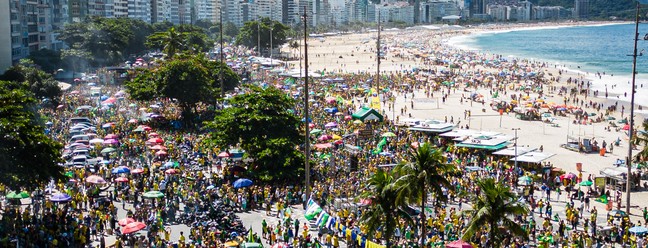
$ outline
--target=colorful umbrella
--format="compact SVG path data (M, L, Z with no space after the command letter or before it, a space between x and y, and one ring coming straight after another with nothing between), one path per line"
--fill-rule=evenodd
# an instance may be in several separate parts
M148 198L160 198L164 197L164 194L162 192L158 191L149 191L142 194L143 197Z
M139 174L144 172L145 171L141 168L137 168L132 170L131 169L131 174Z
M115 182L128 182L129 180L128 178L124 177L119 177L115 179Z
M63 193L55 193L50 196L50 201L55 202L67 202L71 200L73 198L67 194Z
M130 169L128 167L122 166L118 166L120 167L115 168L111 171L112 173L112 174L129 173L130 173Z
M141 222L134 222L128 224L122 228L122 234L129 234L143 229L147 227L146 224L145 224Z
M251 180L243 178L241 178L237 180L233 183L234 188L239 188L248 187L252 185L254 183Z
M147 143L155 143L160 144L164 142L161 138L152 138L148 140L147 139Z
M165 174L175 174L179 172L175 169L167 169L165 172Z
M85 181L89 183L96 184L104 184L107 182L102 178L101 177L94 175L90 175L92 176L87 177Z
M105 148L101 150L101 154L106 154L111 153L116 151L118 149L116 149L112 147L109 147Z
M24 192L15 193L17 192L11 192L6 195L6 198L11 199L22 199L29 198L30 196L30 194L26 192L22 191Z
M104 140L113 139L118 139L118 136L114 134L109 134L105 136L104 139Z
M118 224L123 227L124 226L128 225L128 224L136 222L136 220L132 218L125 218L120 220L119 219Z
M395 133L391 132L386 132L382 134L381 137L396 137L397 135Z
M593 182L591 181L582 181L582 182L578 184L581 186L589 186L593 185Z

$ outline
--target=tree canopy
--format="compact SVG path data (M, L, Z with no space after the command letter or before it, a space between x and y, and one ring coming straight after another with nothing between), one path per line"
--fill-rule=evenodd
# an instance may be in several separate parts
M264 53L269 53L271 32L272 28L272 47L275 48L283 45L286 41L288 32L291 28L277 21L274 21L267 17L262 19L259 21L250 21L245 23L236 37L236 44L245 46L249 48L258 47L258 37L260 37L260 45Z
M287 181L294 182L299 179L298 175L303 172L303 154L296 149L302 140L298 129L299 119L289 110L295 106L295 101L283 92L273 87L263 89L256 87L251 87L248 92L235 96L229 100L231 107L225 108L217 112L213 121L207 123L207 127L210 132L210 140L215 146L220 147L224 150L228 147L238 145L246 152L246 156L254 160L251 170L259 179L267 181Z
M204 29L196 26L186 25L170 27L167 31L154 33L146 38L146 46L152 49L157 49L162 51L166 54L167 58L173 58L176 54L185 53L190 53L192 54L205 52L212 46L212 42L208 37Z
M0 183L4 184L13 189L25 188L32 189L53 178L58 179L63 177L63 168L57 164L62 161L61 152L63 146L46 135L42 121L36 110L36 100L32 95L26 83L0 81L0 160L4 162L0 163Z
M57 81L49 74L35 67L32 61L28 60L21 60L21 63L11 67L2 75L0 76L0 80L10 81L18 83L26 83L29 89L38 100L48 99L52 103L51 106L57 106L60 101L60 97L62 93Z

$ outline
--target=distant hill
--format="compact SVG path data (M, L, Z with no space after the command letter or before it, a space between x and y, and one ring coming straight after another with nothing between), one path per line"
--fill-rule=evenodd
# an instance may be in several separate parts
M592 19L607 19L612 16L615 16L621 18L634 18L635 12L635 1L631 0L590 0L590 14ZM535 5L542 6L561 6L567 9L574 7L574 0L528 0Z

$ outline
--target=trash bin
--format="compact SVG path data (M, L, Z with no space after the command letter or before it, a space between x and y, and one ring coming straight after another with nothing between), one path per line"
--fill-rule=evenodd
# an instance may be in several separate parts
M582 163L576 163L576 168L578 172L582 172Z

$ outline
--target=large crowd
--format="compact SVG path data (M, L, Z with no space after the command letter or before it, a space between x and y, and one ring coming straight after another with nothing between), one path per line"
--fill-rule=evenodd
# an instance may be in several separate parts
M407 106L414 108L413 96L440 97L444 102L451 92L468 88L487 88L494 94L540 95L553 87L559 76L508 74L489 74L486 69L509 69L514 72L546 67L548 65L526 61L512 63L500 58L486 58L479 53L442 49L439 43L433 48L435 60L420 58L426 66L438 65L450 68L460 61L468 61L454 70L414 70L383 75L380 82L388 87L376 89L369 86L374 78L371 74L331 74L316 80L311 89L315 92L311 115L313 127L324 131L312 137L312 144L333 143L313 150L315 165L311 172L314 183L312 194L307 196L300 185L255 185L237 188L233 184L240 172L231 169L246 166L246 161L220 156L223 151L207 147L203 141L207 136L198 130L187 131L173 127L180 111L172 101L162 99L144 103L130 100L121 86L101 81L98 76L85 78L64 94L60 107L40 109L47 120L47 132L55 139L67 145L66 154L83 147L89 151L84 165L66 164L66 180L42 185L23 200L5 197L0 225L0 246L55 247L85 247L92 244L102 247L166 247L174 243L184 247L224 247L244 241L270 245L283 244L287 247L326 246L368 247L382 243L380 230L371 238L360 219L368 203L357 198L365 189L365 180L374 172L388 168L383 166L411 159L408 152L426 142L443 151L446 158L464 173L447 177L453 188L444 188L448 201L421 211L427 213L427 222L399 222L395 237L395 247L417 247L423 237L429 247L441 247L460 238L471 218L461 211L470 208L470 196L478 194L477 179L491 177L509 184L532 211L514 218L525 228L529 239L511 238L504 241L503 247L592 247L616 244L645 247L644 236L630 232L631 227L646 226L648 211L644 210L644 222L632 223L627 215L612 215L601 222L594 200L597 195L617 196L620 202L620 192L598 192L578 184L592 179L581 174L564 178L555 170L544 170L531 186L518 185L518 179L551 164L517 168L505 158L479 150L455 147L450 139L408 130L406 126L396 125L400 119L410 118ZM294 212L305 210L309 199L315 202L338 221L333 225L318 225L317 231L304 219L294 218ZM602 105L584 101L589 93L586 84L573 83L556 90L565 94L565 104L571 103L598 113ZM380 111L387 120L380 122L358 122L349 117L362 106L372 106L380 93L382 99L377 102L385 107ZM300 80L292 81L272 73L259 72L264 76L254 74L251 83L263 78L266 83L286 90L288 95L299 88ZM235 213L258 209L263 229L249 231ZM92 125L81 130L89 139L79 142L70 142L73 117L87 117ZM375 136L392 131L396 137L362 139L353 132L370 126ZM479 247L490 247L492 243L485 232L479 232L470 242ZM185 223L191 230L172 240L169 227ZM445 121L456 123L459 128L470 128L459 116L445 116ZM522 91L508 85L522 80L530 85ZM395 110L394 99L405 99L405 108ZM395 38L389 45L393 50L404 49ZM468 95L460 100L485 104L477 98ZM565 211L559 215L552 207L558 204L565 205ZM107 236L114 236L115 244L106 244ZM616 106L603 106L604 111L616 111ZM268 223L265 218L278 218L279 223ZM419 233L421 225L427 225L427 234ZM10 193L3 185L0 189L3 196ZM297 106L294 114L301 115L301 107ZM245 52L236 58L244 60ZM421 215L412 214L416 221ZM335 127L324 124L335 122Z

